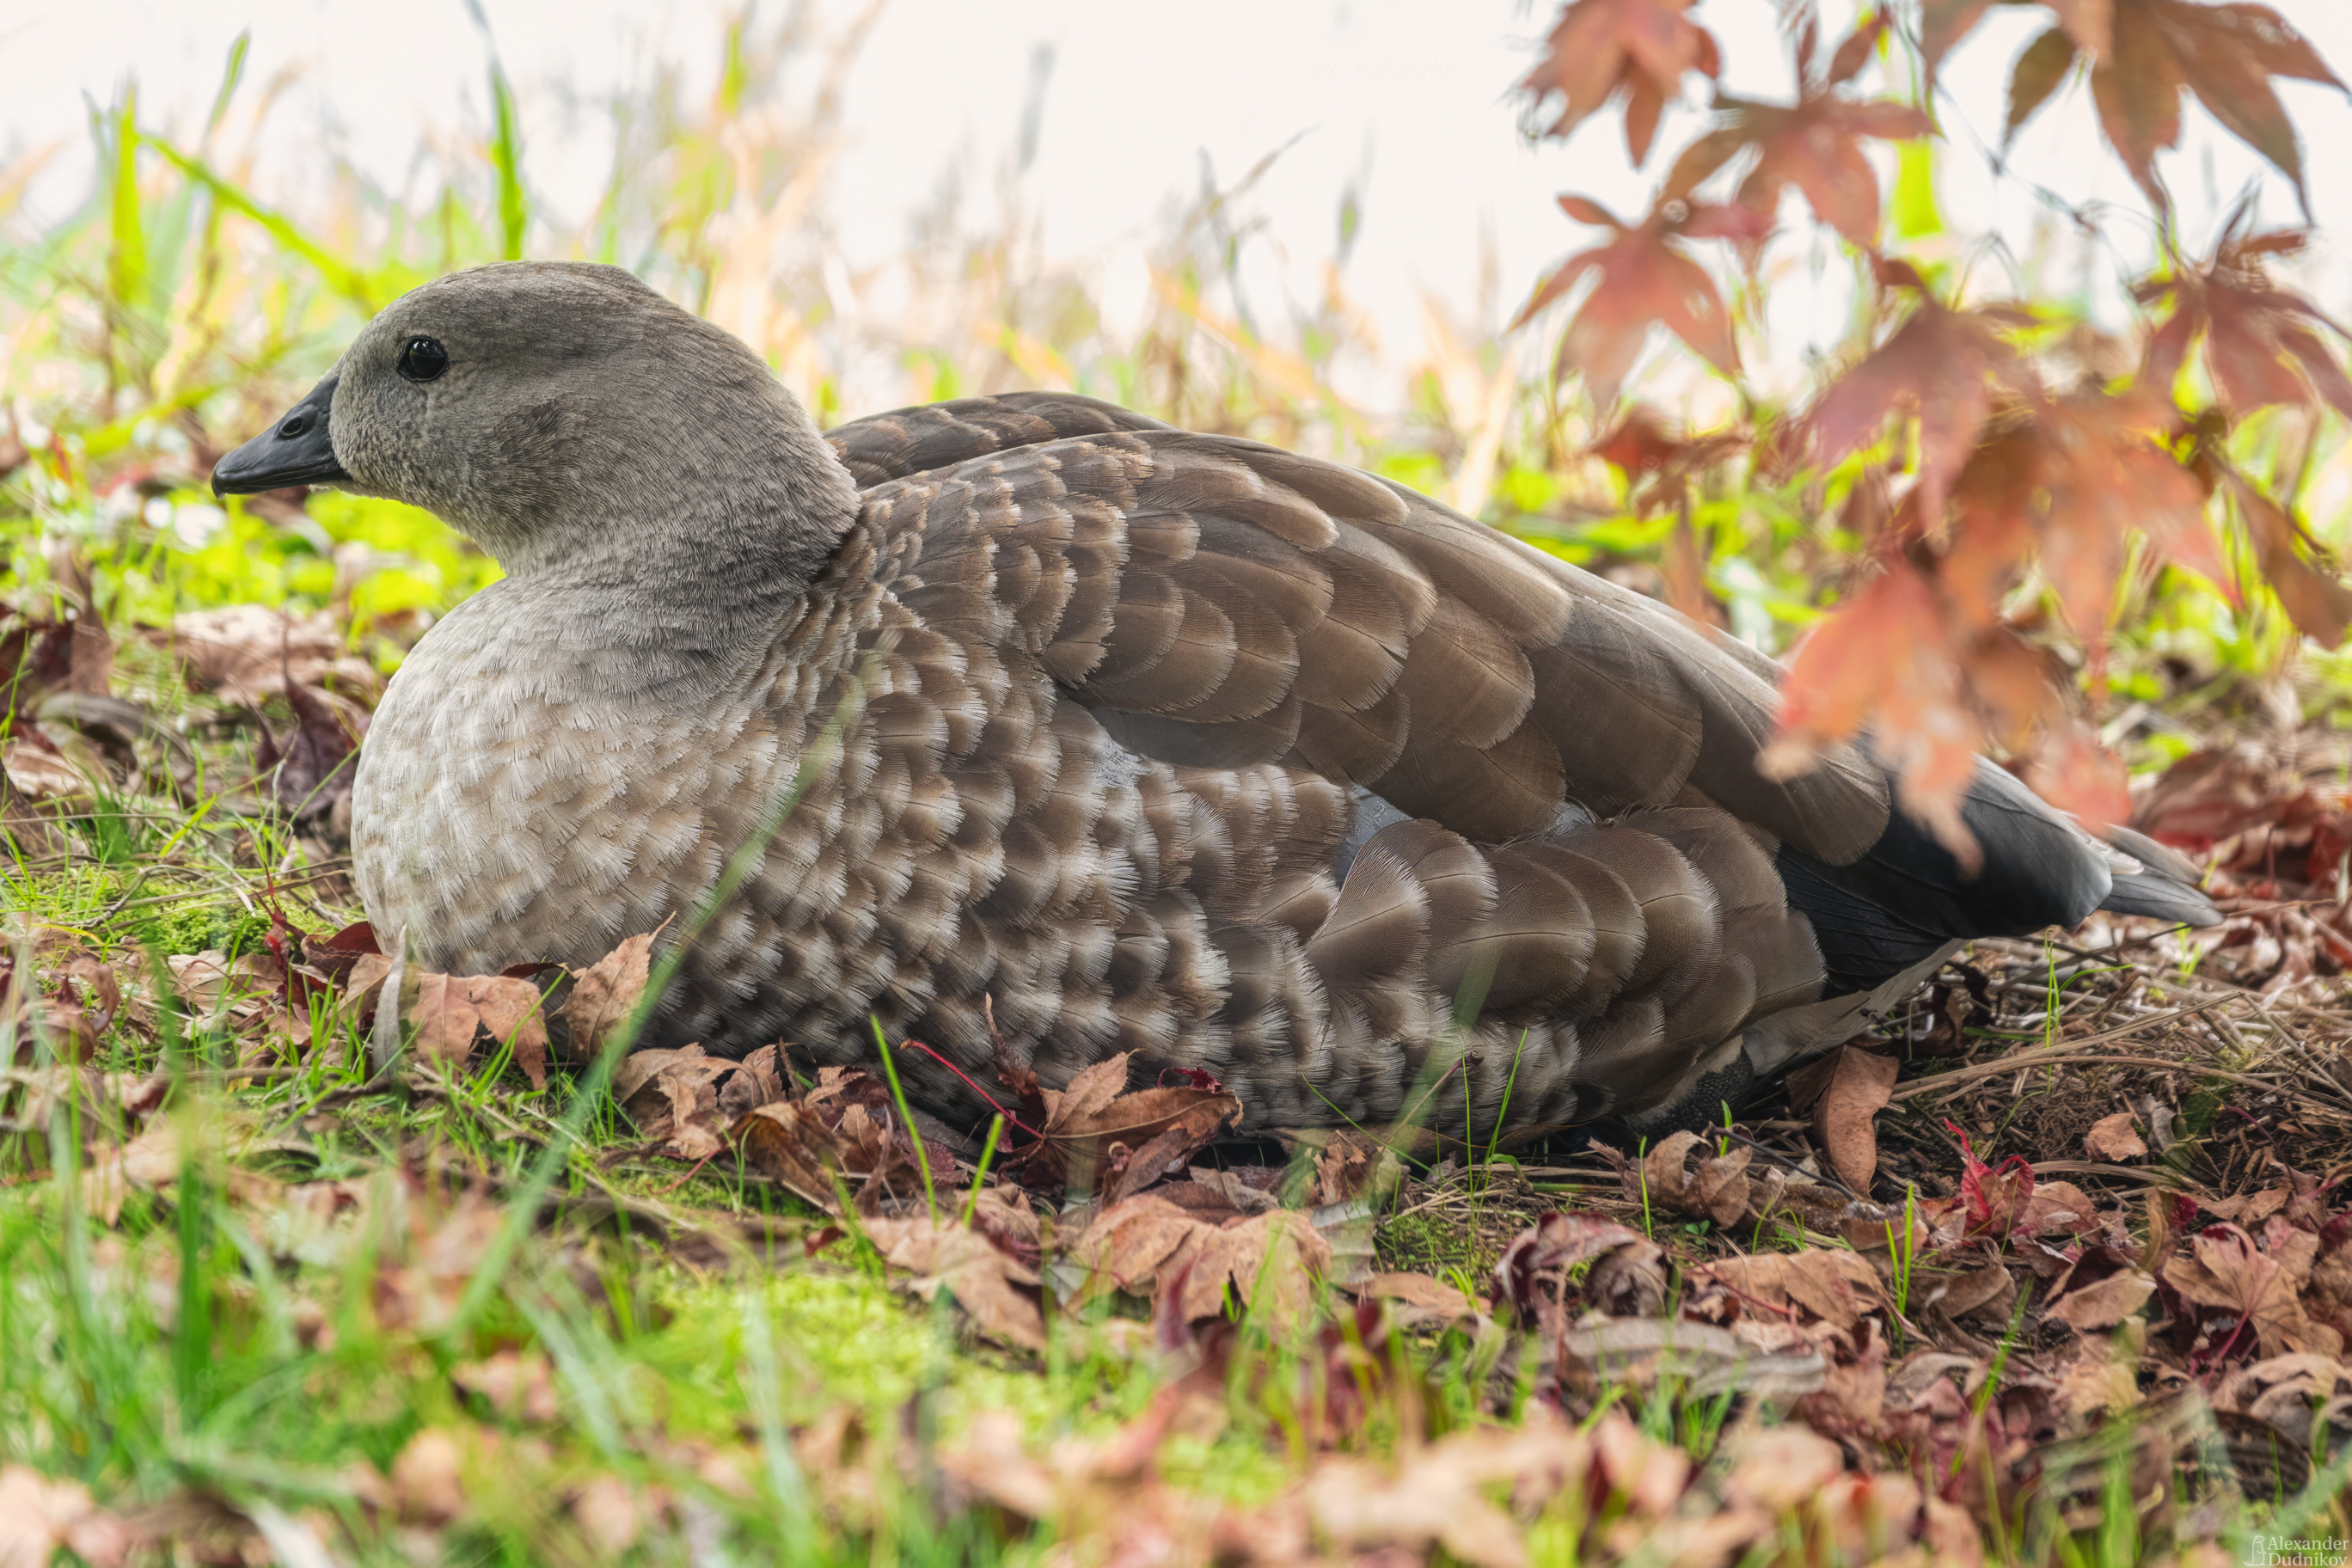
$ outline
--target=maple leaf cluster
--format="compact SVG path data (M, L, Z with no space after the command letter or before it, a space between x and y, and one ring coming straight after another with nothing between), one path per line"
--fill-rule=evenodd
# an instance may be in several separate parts
M1864 733L1902 774L1904 804L1964 857L1973 853L1956 803L1981 750L2005 751L2044 795L2098 826L2126 816L2122 770L2080 718L2072 673L2041 647L2050 611L2084 647L2089 701L2103 696L2105 634L2129 574L2171 564L2201 574L2235 598L2257 574L2297 628L2333 646L2352 624L2352 595L2293 509L2230 461L2235 423L2265 407L2352 413L2339 326L2268 269L2305 244L2303 231L2253 232L2243 205L2201 262L2177 253L2131 293L2145 320L2137 365L2123 374L2060 368L2042 314L2019 303L1976 299L1881 248L1882 193L1869 145L1938 135L1924 88L1996 0L1924 0L1916 14L1880 5L1832 47L1811 5L1784 5L1800 87L1790 104L1715 95L1713 123L1673 157L1649 215L1631 221L1574 194L1560 207L1608 237L1573 255L1538 285L1513 326L1570 301L1554 373L1578 378L1606 421L1658 328L1725 378L1742 377L1739 322L1696 242L1727 241L1752 281L1793 188L1819 226L1852 249L1878 294L1874 341L1798 409L1696 436L1638 404L1618 415L1591 449L1624 473L1636 511L1681 517L1664 569L1677 606L1705 613L1704 562L1690 521L1696 488L1743 454L1765 482L1848 492L1842 521L1862 548L1834 609L1796 653L1767 771L1785 775L1809 768L1825 746ZM2343 87L2312 46L2266 5L2184 0L2051 0L2053 24L2023 51L2011 74L2005 132L2011 141L2073 77L2085 73L2105 138L2173 232L2158 154L2179 144L2185 92L2305 193L2302 147L2273 84L2281 77ZM1723 51L1684 0L1569 0L1522 89L1538 109L1539 134L1559 138L1617 101L1634 163L1649 163L1663 111L1693 76L1720 77ZM1855 84L1881 58L1899 89L1924 83L1918 102L1864 93Z

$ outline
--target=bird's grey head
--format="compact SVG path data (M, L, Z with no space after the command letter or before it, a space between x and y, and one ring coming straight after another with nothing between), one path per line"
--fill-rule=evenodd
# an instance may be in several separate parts
M223 458L213 476L216 492L247 493L295 484L327 484L423 506L472 536L518 577L561 571L621 581L694 568L723 579L793 577L803 584L833 548L856 510L855 487L797 402L746 344L668 301L623 269L602 265L523 262L486 267L446 276L394 301L363 330L326 378L271 429Z

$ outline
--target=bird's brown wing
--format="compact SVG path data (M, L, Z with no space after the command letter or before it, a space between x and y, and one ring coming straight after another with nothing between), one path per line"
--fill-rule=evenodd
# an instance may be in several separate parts
M995 552L996 595L1045 668L1135 751L1190 766L1235 765L1284 759L1354 784L1481 842L1497 843L1552 826L1564 802L1604 817L1637 807L1709 803L1833 866L1857 859L1886 827L1889 792L1883 771L1849 748L1794 781L1767 780L1754 763L1772 722L1772 665L1753 651L1413 493L1357 471L1244 440L1178 432L1104 404L1066 395L1016 395L910 409L844 426L830 437L866 486L919 472L969 485Z
M912 406L853 421L825 433L860 490L908 476L951 468L974 458L1071 437L1171 428L1161 423L1099 400L1065 394L1013 393Z

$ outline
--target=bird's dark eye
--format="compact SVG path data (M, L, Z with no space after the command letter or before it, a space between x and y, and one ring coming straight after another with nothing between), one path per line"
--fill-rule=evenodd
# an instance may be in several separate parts
M409 339L403 347L395 368L404 378L418 383L433 381L445 373L449 363L447 351L437 340L424 335Z

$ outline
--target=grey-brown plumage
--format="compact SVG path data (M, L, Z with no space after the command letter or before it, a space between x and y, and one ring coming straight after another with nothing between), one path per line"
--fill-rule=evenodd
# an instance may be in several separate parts
M486 972L527 960L593 961L623 937L689 914L796 788L803 790L692 949L649 1041L738 1052L782 1037L826 1061L867 1055L869 1014L988 1079L990 1027L1051 1083L1116 1050L1215 1073L1265 1125L1388 1121L1465 1039L1469 1055L1440 1098L1444 1119L1532 1126L1690 1116L1849 1030L1860 1008L1931 970L1958 937L2074 922L2104 900L2191 918L2210 911L2151 846L2137 863L2095 845L1988 764L1967 807L1988 866L1973 879L1890 805L1886 772L1858 747L1788 783L1758 773L1778 670L1745 647L1382 479L1244 440L1192 434L1076 395L1017 395L901 410L820 435L751 351L613 268L516 263L445 278L388 308L287 424L223 461L222 488L261 488L292 471L429 507L493 550L510 574L436 625L394 679L367 738L354 793L355 874L372 921L436 970ZM979 1109L955 1076L926 1065L916 1087L940 1107Z

